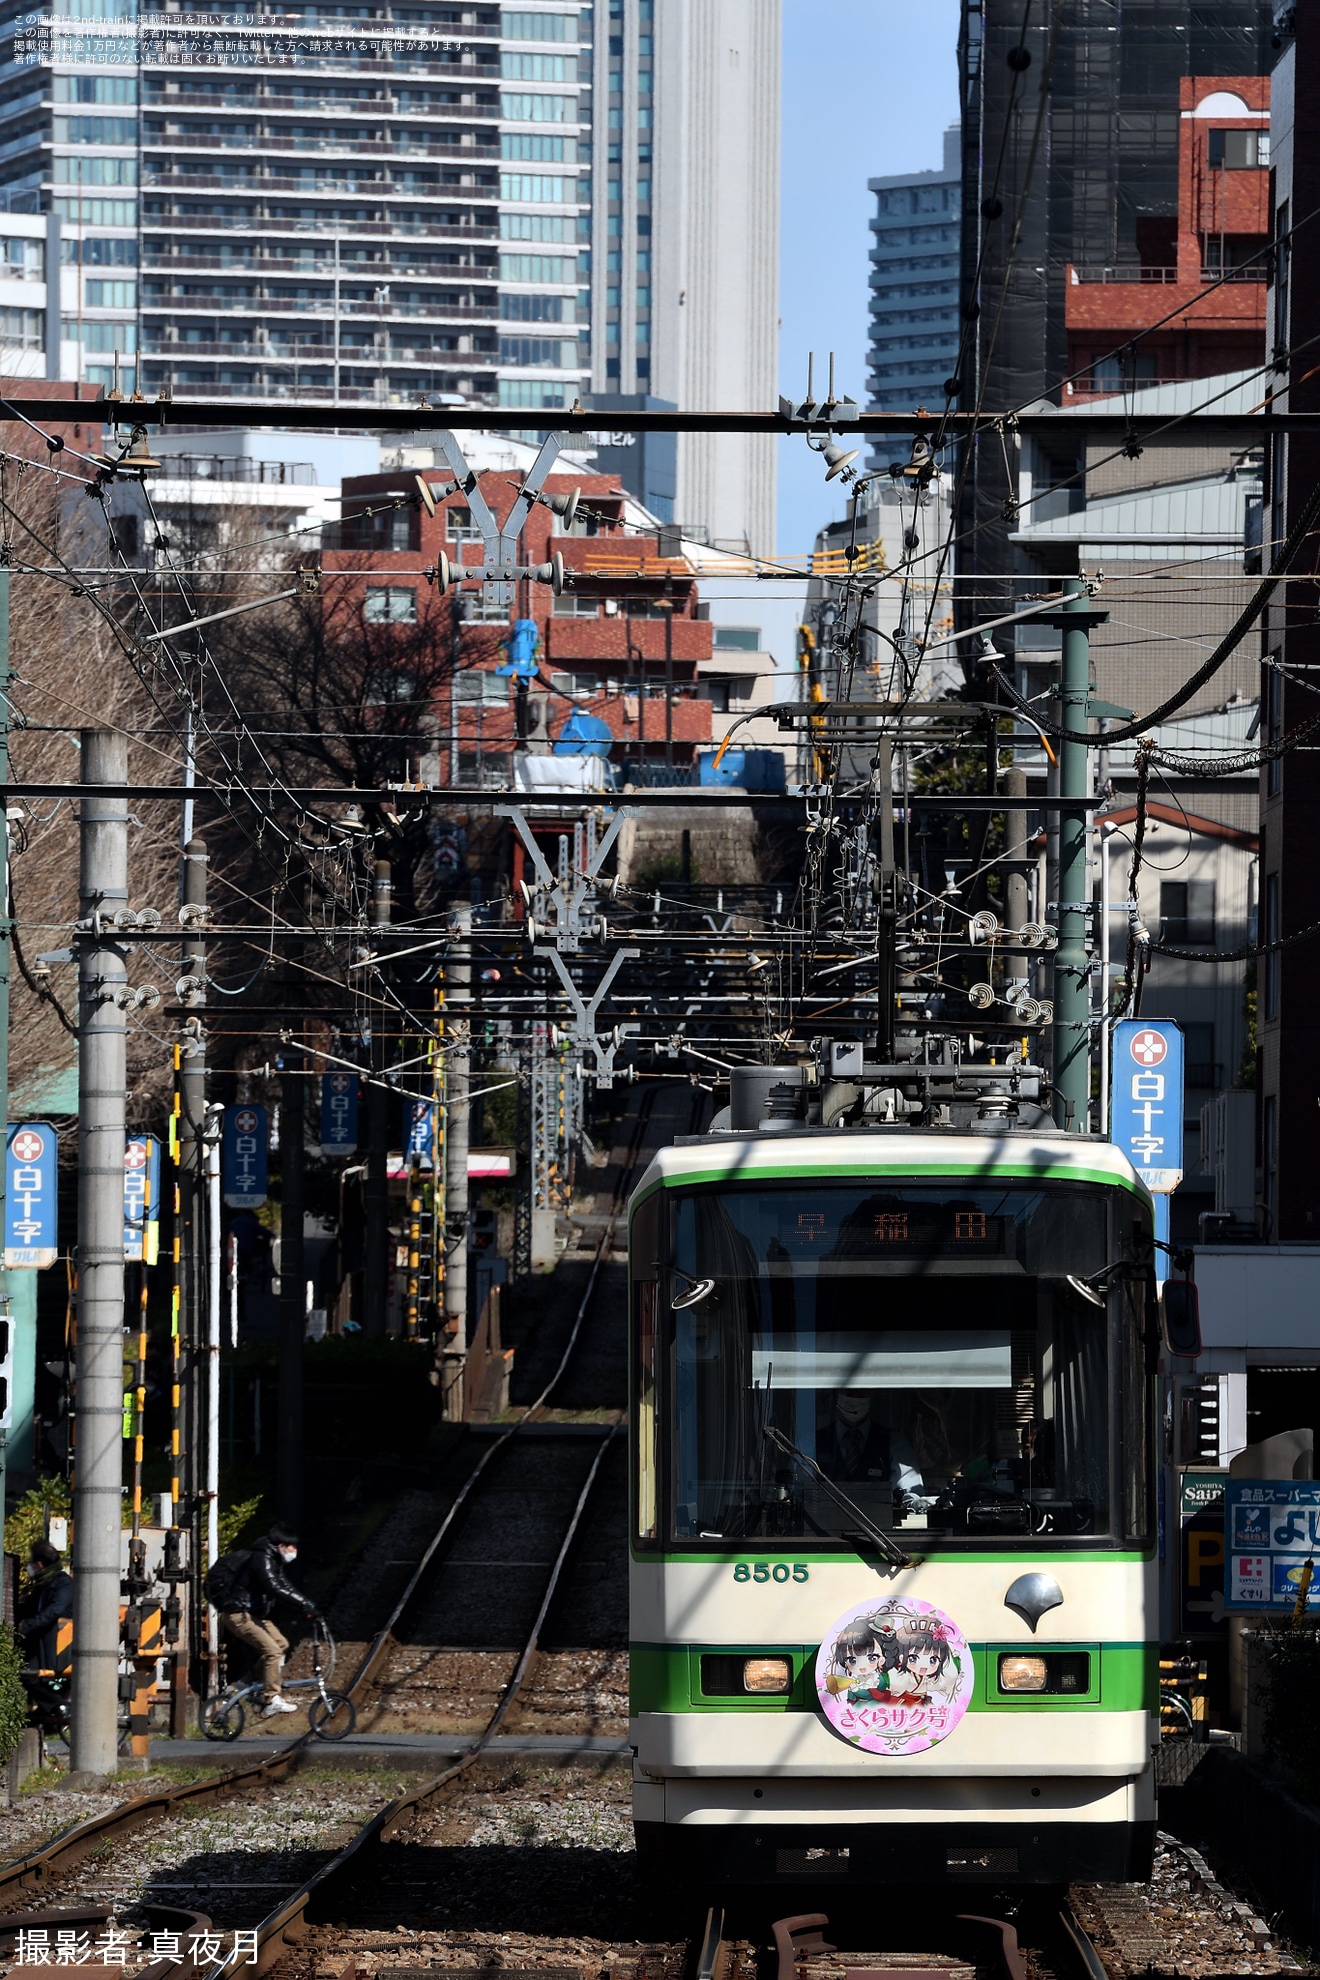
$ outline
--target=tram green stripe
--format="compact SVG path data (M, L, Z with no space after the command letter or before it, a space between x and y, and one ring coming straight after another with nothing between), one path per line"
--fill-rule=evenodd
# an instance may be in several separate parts
M817 1708L813 1674L818 1646L759 1642L694 1646L634 1643L630 1647L630 1711L638 1713L814 1712ZM1158 1711L1158 1647L1155 1643L1048 1644L1048 1650L1088 1650L1092 1659L1092 1689L1083 1696L1002 1695L990 1689L999 1651L1023 1650L1020 1644L972 1642L976 1681L969 1711L1034 1712ZM701 1696L699 1659L703 1653L785 1656L793 1666L793 1686L787 1695L753 1697Z
M998 1550L966 1549L956 1539L942 1544L923 1541L915 1564L937 1561L944 1565L987 1564L1028 1566L1035 1570L1070 1564L1116 1565L1154 1561L1154 1544L1144 1550L1097 1542L1087 1549L1049 1550L1006 1547ZM634 1539L630 1546L634 1563L658 1568L688 1565L723 1565L731 1571L737 1561L753 1562L760 1558L759 1551L746 1547L738 1553L736 1540L722 1551L655 1551L639 1546ZM827 1551L785 1542L777 1557L812 1566L847 1566L861 1557L841 1549ZM914 1536L899 1529L897 1537L911 1542Z
M899 1160L896 1150L894 1161L858 1163L835 1161L807 1167L779 1162L760 1163L753 1157L731 1173L728 1168L693 1171L664 1176L631 1199L630 1212L662 1188L680 1188L712 1182L741 1183L751 1180L778 1179L794 1180L807 1185L820 1178L869 1178L881 1175L911 1178L955 1176L970 1184L989 1175L1029 1180L1050 1179L1082 1181L1124 1189L1149 1203L1150 1194L1136 1177L1131 1180L1111 1171L1051 1163L1032 1164L1019 1158L992 1161L972 1177L966 1164Z

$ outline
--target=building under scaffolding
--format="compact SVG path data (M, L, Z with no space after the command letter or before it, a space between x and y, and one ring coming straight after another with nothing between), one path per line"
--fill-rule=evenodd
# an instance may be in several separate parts
M1069 265L1139 271L1165 260L1163 244L1178 214L1180 89L1183 78L1267 76L1275 56L1269 0L1072 0L1064 9L1045 1L963 0L961 28L963 346L958 367L961 408L1013 409L1040 398L1056 399L1068 369L1067 289ZM959 620L965 624L1004 610L1018 474L1012 437L994 434L977 444L963 480L959 511Z

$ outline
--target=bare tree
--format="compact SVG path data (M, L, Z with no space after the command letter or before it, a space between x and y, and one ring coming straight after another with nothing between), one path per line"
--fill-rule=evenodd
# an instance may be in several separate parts
M42 470L49 457L39 436L8 426L0 472L0 554L10 566L11 756L14 780L69 781L78 777L79 731L87 727L121 728L129 733L130 777L160 782L163 764L178 760L159 714L116 629L114 613L78 566L105 561L108 547L99 510L85 501L77 484ZM10 1077L15 1089L39 1090L76 1062L76 985L71 964L39 965L37 957L68 946L78 909L78 827L72 802L11 804L11 890L20 968L11 974ZM176 896L177 868L165 806L135 806L129 866L134 904L170 909ZM169 1047L151 1026L130 1027L129 1058L135 1120L157 1112L171 1077ZM138 981L156 980L156 958L138 954L133 972Z
M355 568L324 573L318 588L218 628L213 650L227 701L241 711L248 735L234 738L245 770L291 787L348 786L372 790L415 783L449 713L452 684L457 673L495 658L501 628L464 625L460 645L453 601L429 588L422 592L416 620L372 623L363 612L361 573ZM432 872L428 810L400 798L395 805L374 805L365 823L373 831L375 857L388 859L393 867L399 916L410 920L435 908L444 895ZM294 824L305 808L275 800L280 818Z

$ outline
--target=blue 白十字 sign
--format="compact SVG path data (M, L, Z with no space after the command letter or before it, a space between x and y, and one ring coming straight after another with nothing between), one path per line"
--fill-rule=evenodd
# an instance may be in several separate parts
M1320 1481L1254 1480L1228 1477L1224 1484L1226 1570L1225 1607L1231 1611L1292 1611L1302 1590L1306 1562L1320 1554ZM1316 1570L1307 1594L1307 1609L1320 1609L1320 1558L1315 1559Z
M1111 1140L1125 1154L1144 1183L1154 1193L1168 1193L1182 1181L1184 1051L1182 1034L1177 1024L1167 1020L1125 1020L1114 1026L1113 1047Z
M354 1153L358 1139L358 1076L348 1071L333 1071L321 1075L320 1147L323 1155Z
M408 1158L430 1163L434 1149L434 1116L433 1103L429 1101L418 1101L412 1103L407 1151Z
M262 1106L240 1105L225 1108L222 1144L222 1193L227 1206L238 1209L257 1209L266 1202L268 1182L268 1111Z
M8 1126L6 1151L4 1260L6 1267L44 1269L55 1263L58 1253L57 1224L58 1175L57 1170L57 1137L54 1129L47 1123L27 1123Z
M160 1204L160 1142L153 1136L129 1137L125 1145L124 1174L124 1261L154 1265L158 1260Z

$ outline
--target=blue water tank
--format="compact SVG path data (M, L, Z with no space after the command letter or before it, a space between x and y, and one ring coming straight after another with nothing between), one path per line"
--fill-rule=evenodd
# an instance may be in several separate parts
M601 718L575 709L569 716L552 748L552 753L561 756L594 756L608 758L614 738L609 724Z

